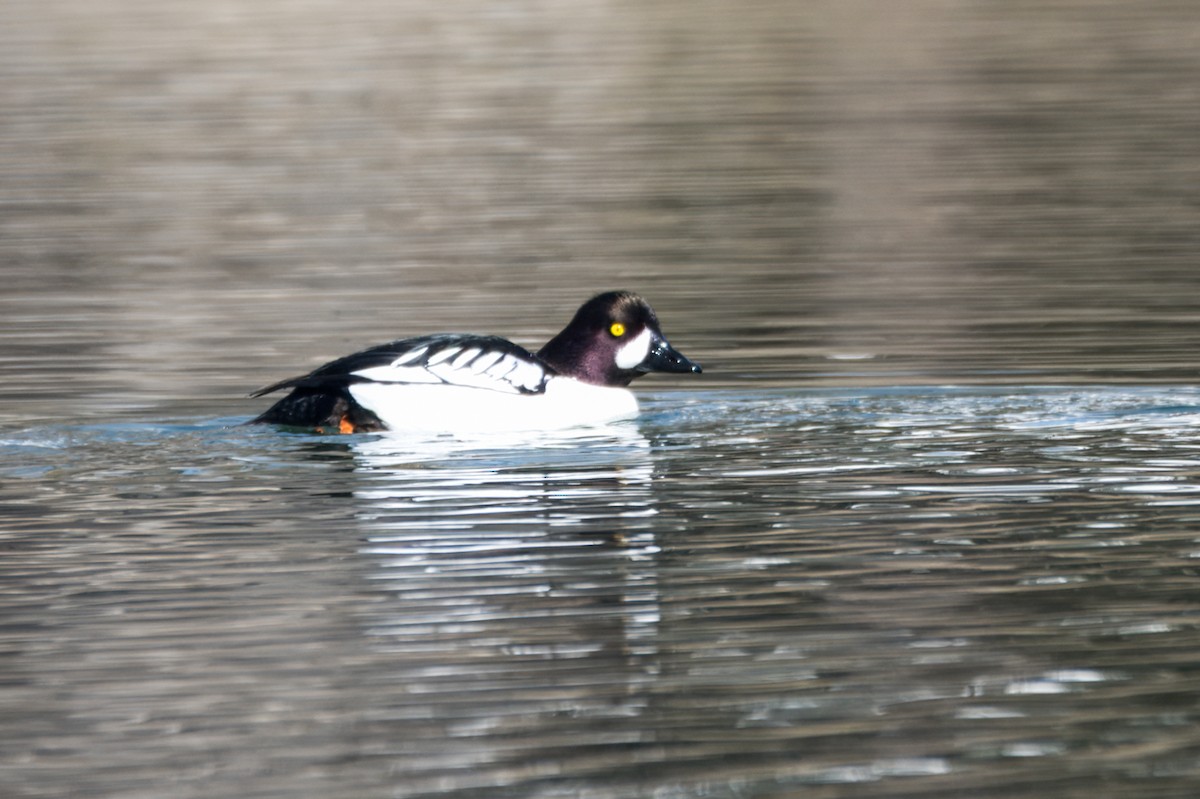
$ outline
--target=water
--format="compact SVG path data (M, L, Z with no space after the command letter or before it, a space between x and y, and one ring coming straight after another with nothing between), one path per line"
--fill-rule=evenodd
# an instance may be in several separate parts
M928 388L850 391L706 391L651 394L641 421L514 448L503 442L399 441L373 436L300 436L233 426L226 420L34 428L4 437L7 781L21 795L185 796L906 796L1107 795L1186 796L1200 778L1195 704L1200 493L1200 392L1190 389L1043 389L1027 391Z
M764 799L1194 797L1200 785L1197 570L1200 564L1200 392L1197 379L1200 13L1184 2L1010 2L619 3L213 3L9 2L0 31L0 753L0 795L22 799L72 797ZM703 376L644 378L638 421L529 441L307 436L239 425L266 406L249 391L391 337L449 330L495 333L541 345L593 291L633 288L653 302L674 345L706 367Z

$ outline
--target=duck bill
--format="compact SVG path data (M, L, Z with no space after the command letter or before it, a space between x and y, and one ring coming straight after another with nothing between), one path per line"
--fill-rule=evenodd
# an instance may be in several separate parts
M664 338L658 338L651 347L646 357L634 370L638 372L701 373L702 369L700 365L690 360L679 352Z

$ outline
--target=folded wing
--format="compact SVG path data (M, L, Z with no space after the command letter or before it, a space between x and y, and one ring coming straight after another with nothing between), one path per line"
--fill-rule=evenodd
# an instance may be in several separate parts
M265 387L252 395L259 396L287 388L313 389L317 390L339 388L359 383L372 383L401 385L436 384L471 387L519 395L542 394L554 370L527 350L503 338L465 334L438 334L394 341L335 360L302 377L293 378Z

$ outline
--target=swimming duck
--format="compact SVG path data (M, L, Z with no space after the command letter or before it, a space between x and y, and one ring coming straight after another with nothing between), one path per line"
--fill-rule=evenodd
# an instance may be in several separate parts
M701 373L701 367L678 352L663 335L655 312L643 298L626 291L601 293L584 303L567 326L535 353L498 336L445 333L396 340L334 360L307 374L275 383L251 394L256 397L288 388L292 391L251 422L344 433L384 431L468 432L553 429L605 423L637 416L639 405L627 385L648 372Z

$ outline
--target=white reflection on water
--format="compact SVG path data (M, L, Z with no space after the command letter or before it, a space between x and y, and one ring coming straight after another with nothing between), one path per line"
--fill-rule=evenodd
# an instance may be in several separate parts
M520 444L495 438L415 440L389 436L357 441L352 448L357 470L366 480L355 492L357 519L368 542L360 552L371 561L369 578L388 599L368 614L365 630L378 649L395 654L396 679L405 683L409 696L390 712L412 713L412 693L430 698L429 712L441 712L446 692L514 688L540 693L561 679L561 672L544 670L552 664L582 658L589 669L597 662L610 662L607 686L576 686L547 702L520 703L449 724L447 735L478 737L484 730L513 723L508 716L569 711L579 717L635 717L646 709L645 687L657 672L657 630L661 617L656 557L660 551L648 522L657 514L651 486L653 471L650 442L632 425L616 425L600 430L565 431ZM502 670L481 684L480 657ZM476 769L482 758L478 748L457 766ZM642 734L632 727L621 735L637 740Z

